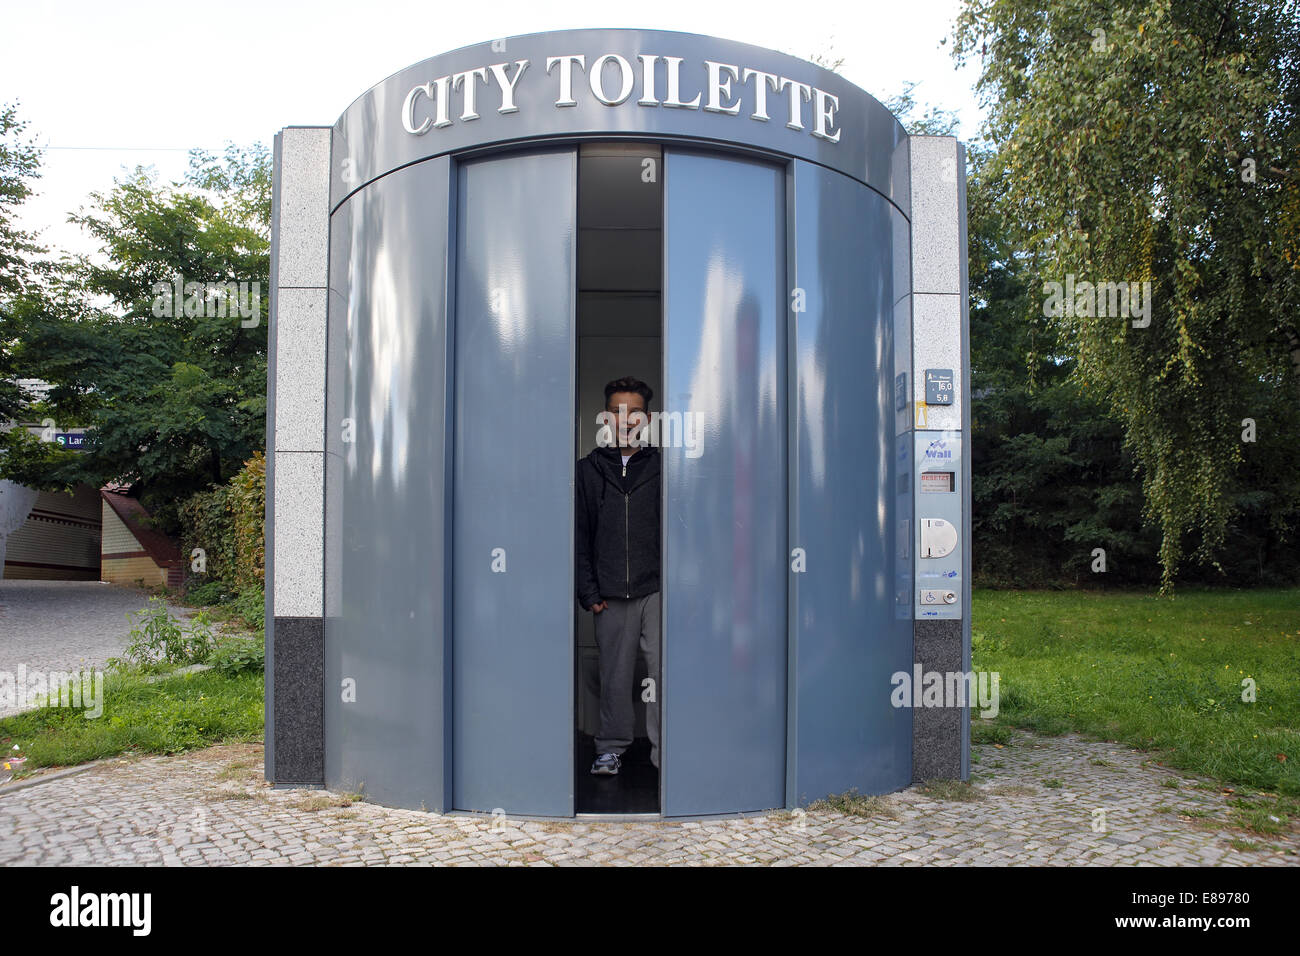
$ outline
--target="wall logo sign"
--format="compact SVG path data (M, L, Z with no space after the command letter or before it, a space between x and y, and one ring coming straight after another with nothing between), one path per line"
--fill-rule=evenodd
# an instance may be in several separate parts
M831 142L838 142L842 131L835 127L840 98L824 90L782 75L707 59L683 70L683 58L640 53L635 65L618 53L606 53L588 62L584 53L545 57L545 73L530 69L529 59L496 63L444 76L410 88L401 105L401 124L407 133L418 136L479 117L480 105L504 115L520 111L514 100L522 82L548 83L555 93L554 108L578 106L578 96L590 96L605 106L618 107L631 102L636 106L687 109L741 116L760 122L783 121L788 128ZM666 80L666 96L661 100L654 97L660 75ZM457 103L461 111L453 118Z

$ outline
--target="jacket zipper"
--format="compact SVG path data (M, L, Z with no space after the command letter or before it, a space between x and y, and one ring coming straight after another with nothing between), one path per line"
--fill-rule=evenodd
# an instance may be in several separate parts
M624 492L625 498L625 560L627 583L625 593L625 597L630 599L630 508L629 504L630 498L630 492ZM622 467L623 477L626 477L626 462L624 462Z

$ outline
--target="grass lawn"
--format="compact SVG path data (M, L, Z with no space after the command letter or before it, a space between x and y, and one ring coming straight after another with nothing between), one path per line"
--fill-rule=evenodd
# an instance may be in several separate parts
M264 677L260 671L227 676L213 669L167 677L151 682L136 674L108 671L104 679L102 715L88 720L83 709L44 707L0 720L0 754L9 755L16 743L27 760L18 777L38 767L65 766L125 753L172 753L228 742L262 740L264 722Z
M1300 590L1231 591L1180 589L1172 600L1144 592L978 591L974 594L972 626L973 669L1000 673L1000 712L991 725L973 727L973 740L997 739L1010 726L1051 734L1075 732L1158 752L1157 760L1166 765L1281 796L1292 813L1300 796ZM1243 701L1243 680L1255 681L1255 702Z

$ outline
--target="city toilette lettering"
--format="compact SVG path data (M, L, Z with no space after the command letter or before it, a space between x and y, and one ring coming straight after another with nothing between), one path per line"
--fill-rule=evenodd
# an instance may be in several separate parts
M692 96L683 87L682 57L636 54L637 65L617 53L606 53L588 62L584 53L546 57L545 74L556 90L555 108L578 106L583 73L592 98L605 106L618 107L639 93L634 105L698 110L738 116L743 114L756 121L784 120L787 127L833 143L840 141L841 131L835 128L839 97L817 87L766 71L708 60L687 73L703 80ZM408 134L419 135L453 125L453 98L459 97L459 121L479 119L480 94L492 86L497 93L483 97L502 114L519 112L515 96L531 62L523 60L502 62L447 75L412 87L401 104L401 123ZM663 76L667 89L663 101L655 98L657 78Z

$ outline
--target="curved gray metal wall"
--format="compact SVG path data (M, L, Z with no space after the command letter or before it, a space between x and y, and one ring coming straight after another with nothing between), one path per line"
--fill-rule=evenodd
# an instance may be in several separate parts
M913 667L910 499L911 406L896 382L911 371L907 139L887 110L838 76L788 56L716 39L651 31L568 31L505 40L512 62L561 51L665 51L739 61L837 92L844 140L833 144L784 125L664 107L617 111L587 103L560 110L520 85L520 118L488 111L424 139L394 126L394 112L412 86L483 62L487 45L458 50L402 71L355 102L333 130L325 429L323 781L393 806L567 816L573 813L572 417L574 405L574 264L577 138L644 139L664 145L664 409L703 414L703 455L668 446L664 452L664 642L662 810L666 816L794 806L854 787L866 794L904 787L912 778L912 710L889 705L890 675Z
M664 168L664 411L693 413L701 423L697 457L683 447L663 447L663 638L661 706L663 733L663 814L678 815L764 809L785 805L788 546L786 540L786 214L784 165L718 154L666 148Z
M467 162L459 167L457 201L453 495L453 533L447 547L452 581L452 630L444 638L452 647L452 807L568 816L573 813L574 509L573 409L575 404L577 153L571 148L510 154Z
M807 572L791 575L795 606L791 621L793 671L790 784L792 796L800 803L855 787L863 794L896 790L911 781L912 712L892 706L886 692L893 672L910 672L912 661L910 586L897 556L906 550L906 494L900 502L897 487L907 476L895 453L896 430L910 428L910 421L895 416L896 348L910 357L910 341L896 339L895 302L906 294L910 271L906 219L890 202L849 178L810 163L794 161L792 171L794 275L790 284L806 294L806 311L793 313L792 386L796 399L791 421L795 461L790 473L791 537L807 554Z
M449 602L444 547L450 528L447 427L453 407L450 394L451 324L445 268L453 229L449 159L439 158L396 172L348 199L331 218L326 436L325 783L333 788L364 792L368 798L390 806L431 808L445 806L444 740L451 727L446 705L450 683L444 643ZM353 681L354 699L344 700L344 680Z

